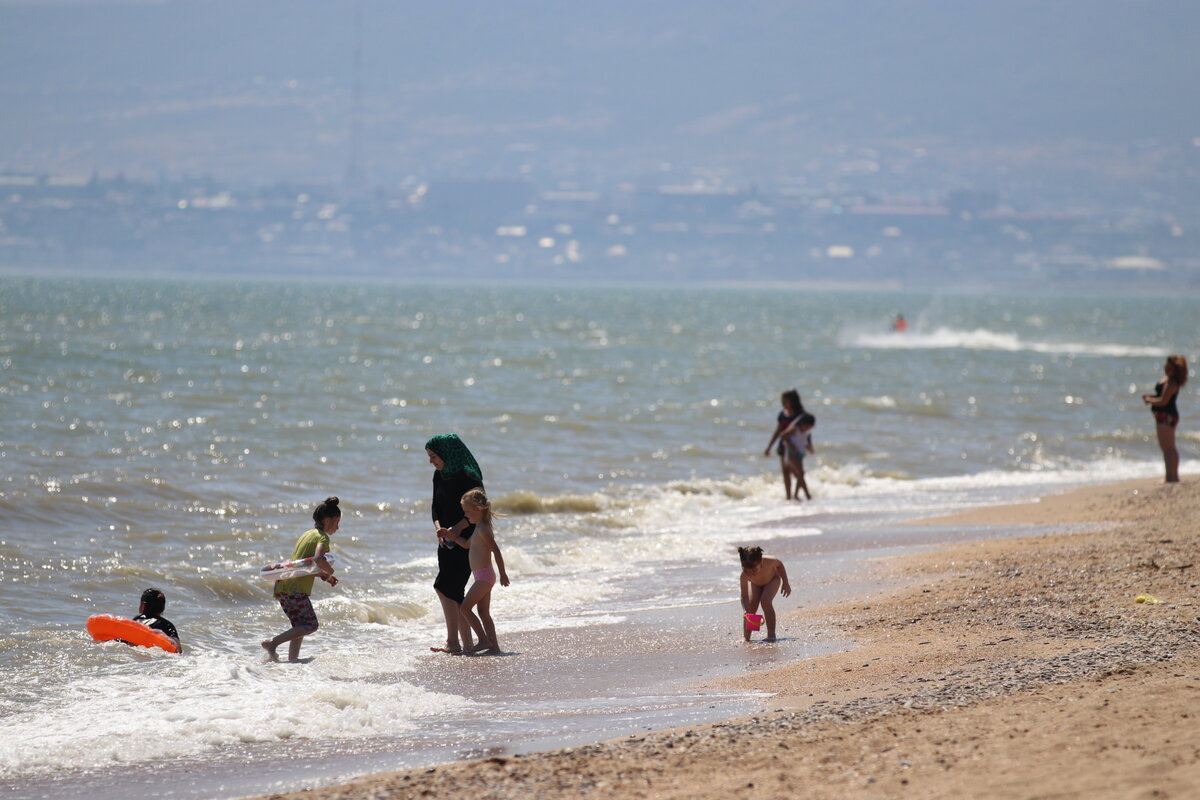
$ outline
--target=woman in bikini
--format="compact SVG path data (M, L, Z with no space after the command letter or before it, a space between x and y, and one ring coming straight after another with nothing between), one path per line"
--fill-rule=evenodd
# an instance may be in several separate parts
M1176 402L1179 392L1188 380L1189 369L1186 359L1183 355L1169 355L1166 360L1163 379L1156 384L1154 394L1143 394L1142 399L1149 406L1155 418L1157 437L1164 458L1166 483L1179 482L1178 470L1180 457L1176 445L1176 428L1180 418Z

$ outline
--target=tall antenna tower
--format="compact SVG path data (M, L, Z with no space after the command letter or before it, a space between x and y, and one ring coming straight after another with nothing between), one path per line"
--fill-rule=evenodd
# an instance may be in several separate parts
M354 8L354 41L352 67L352 86L351 113L348 161L345 176L346 188L353 193L357 193L364 189L365 175L362 153L362 62L363 12L362 0L357 1Z

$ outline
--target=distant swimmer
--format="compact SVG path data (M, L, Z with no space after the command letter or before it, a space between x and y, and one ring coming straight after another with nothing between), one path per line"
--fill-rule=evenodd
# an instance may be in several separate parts
M907 323L903 315L904 314L898 314L895 319L891 327L892 332L901 333L907 331Z

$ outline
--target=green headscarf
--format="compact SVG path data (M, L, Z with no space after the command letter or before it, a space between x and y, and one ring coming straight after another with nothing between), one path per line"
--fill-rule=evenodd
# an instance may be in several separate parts
M482 482L482 471L469 449L457 434L441 434L433 437L426 442L425 448L433 452L443 460L444 466L441 471L445 475L467 472Z

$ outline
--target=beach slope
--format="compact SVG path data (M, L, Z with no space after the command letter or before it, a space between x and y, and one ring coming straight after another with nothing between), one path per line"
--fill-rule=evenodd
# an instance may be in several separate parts
M728 723L642 735L565 750L444 765L433 769L366 777L345 785L271 796L323 800L449 796L484 798L726 798L739 795L769 798L1188 798L1200 787L1200 748L1194 732L1200 716L1200 612L1194 601L1200 584L1197 549L1200 539L1200 480L1171 485L1149 480L1088 487L1027 504L975 510L921 524L1030 526L1029 536L977 542L880 562L878 569L904 588L841 607L806 610L785 615L784 626L796 630L836 626L859 644L856 649L722 680L719 688L770 692L766 712Z

